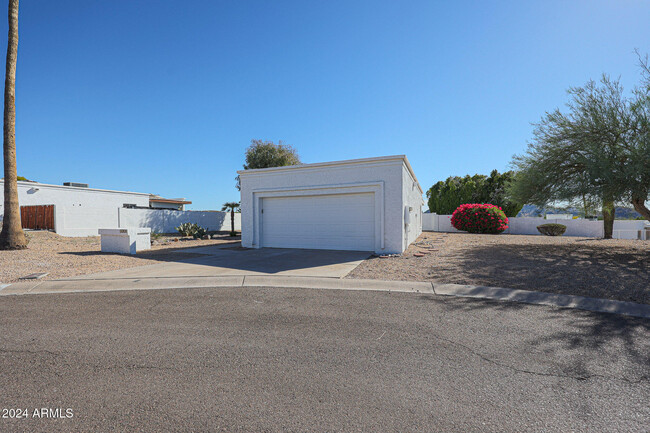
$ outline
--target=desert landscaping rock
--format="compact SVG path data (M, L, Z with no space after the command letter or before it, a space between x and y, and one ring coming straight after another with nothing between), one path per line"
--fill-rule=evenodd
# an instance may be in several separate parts
M29 239L28 250L0 251L0 283L10 283L18 281L20 277L34 273L48 273L43 279L47 280L63 278L92 273L128 268L152 264L156 264L166 261L175 261L196 256L192 251L192 247L198 247L230 243L237 244L237 239L222 236L216 239L208 240L197 240L189 239L181 244L174 242L166 242L166 237L159 239L157 244L152 245L152 249L140 252L136 256L100 253L100 237L63 237L49 231L30 231L27 235Z
M514 235L485 235L461 233L448 234L425 232L418 239L402 256L387 260L367 259L345 278L415 281L430 281L434 282L510 288L650 304L650 241L613 239L609 240L579 237L557 237ZM423 245L436 245L436 249L424 257L416 257Z

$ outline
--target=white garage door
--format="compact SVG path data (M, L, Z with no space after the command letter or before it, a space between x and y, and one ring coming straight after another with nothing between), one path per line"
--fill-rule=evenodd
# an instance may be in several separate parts
M359 194L346 194L266 198L261 199L261 246L266 247L375 251L374 193L361 193Z

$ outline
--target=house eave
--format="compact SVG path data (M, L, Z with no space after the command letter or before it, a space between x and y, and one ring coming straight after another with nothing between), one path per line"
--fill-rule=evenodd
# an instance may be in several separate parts
M406 155L393 155L387 156L366 158L335 161L315 163L295 165L291 166L275 167L259 169L240 170L236 172L240 175L252 175L269 173L286 172L300 170L319 169L317 168L334 167L378 163L396 161L402 161L415 182L421 193L422 189L410 164Z

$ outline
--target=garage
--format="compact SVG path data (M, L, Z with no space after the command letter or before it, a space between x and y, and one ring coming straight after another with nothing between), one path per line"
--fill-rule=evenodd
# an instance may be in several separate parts
M360 193L358 194L344 194L286 197L274 197L264 198L261 202L261 247L356 250L361 251L375 251L374 193Z
M379 254L402 253L422 232L422 220L423 192L405 155L390 156L238 171L241 189L242 246L250 248L290 248L371 251Z

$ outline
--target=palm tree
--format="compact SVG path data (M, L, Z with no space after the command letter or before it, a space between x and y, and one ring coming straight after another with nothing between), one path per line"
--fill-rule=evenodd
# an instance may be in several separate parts
M21 225L20 209L18 199L16 154L15 131L15 82L18 41L18 18L19 0L9 0L8 17L9 25L4 96L4 124L3 133L4 179L4 215L2 229L0 233L0 249L23 249L27 247L27 240Z
M222 207L222 211L226 211L230 210L231 214L231 229L230 236L236 236L234 217L236 211L238 211L240 207L240 203L236 202L226 202Z

